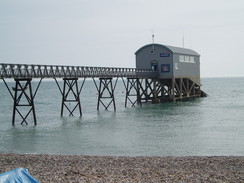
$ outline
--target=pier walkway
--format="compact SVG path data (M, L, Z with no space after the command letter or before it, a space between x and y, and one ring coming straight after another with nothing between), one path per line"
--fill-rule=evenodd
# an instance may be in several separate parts
M48 78L54 79L62 96L61 109L61 116L63 116L65 111L69 116L73 116L74 112L78 110L80 117L82 115L80 95L86 79L91 78L94 83L98 93L97 110L102 106L106 110L112 107L116 111L116 107L114 93L117 84L118 78L122 78L125 89L125 108L129 104L133 107L137 104L142 106L142 101L155 103L162 102L182 100L187 100L191 98L204 97L206 95L195 82L188 78L177 78L173 77L169 78L158 78L158 71L148 70L144 69L128 68L102 67L72 66L50 65L17 64L0 63L0 79L2 79L14 102L13 106L12 125L15 125L16 117L21 120L21 124L26 125L31 118L36 126L37 123L34 100L41 83L43 79ZM32 89L32 78L40 79L36 88ZM57 81L58 78L62 78L63 82L62 87L60 81ZM10 87L13 82L8 82L12 79L15 81L14 86ZM81 85L77 80L82 80Z
M119 77L122 78L124 84L127 90L125 107L129 101L134 106L137 100L133 101L130 96L138 96L130 93L135 86L130 86L131 80L130 78L137 79L151 79L157 77L157 72L150 70L146 70L131 68L100 67L74 66L48 65L20 64L16 64L0 63L0 79L2 79L10 94L14 102L13 108L12 125L15 125L16 115L18 114L21 120L21 124L28 124L27 120L32 112L34 124L37 124L36 114L35 109L34 100L43 78L53 78L55 81L62 96L61 112L61 116L63 116L65 108L69 115L69 116L73 116L75 110L79 111L80 116L82 116L81 104L80 97L81 91L85 82L86 78L92 78L96 87L98 95L97 111L101 105L107 110L111 105L116 110L114 91ZM35 90L33 90L31 82L33 78L39 78L40 80ZM15 86L9 87L8 80L13 78L15 82ZM60 82L56 81L58 77L63 79L63 87L60 86ZM78 86L78 79L83 79L81 86ZM95 79L95 78L99 78L99 85ZM127 77L127 85L125 80L123 79ZM24 111L20 109L27 108ZM74 103L71 107L70 103ZM115 81L113 84L113 77Z
M157 72L150 70L130 68L126 68L104 67L97 67L75 66L71 66L49 65L40 65L14 64L10 64L0 63L0 78L93 78L100 77L98 78L105 77L123 77L152 78L157 77Z

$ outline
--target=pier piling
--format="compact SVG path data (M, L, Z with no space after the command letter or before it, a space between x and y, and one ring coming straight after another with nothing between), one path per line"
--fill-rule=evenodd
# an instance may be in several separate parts
M96 83L96 82L93 77L93 80L95 84L96 88L98 92L98 100L97 105L97 109L98 111L101 103L105 110L109 110L108 109L111 104L113 104L114 111L115 109L116 111L116 107L114 95L114 91L117 84L118 79L117 77L115 83L113 86L112 79L114 78L99 78L99 88ZM106 99L106 103L105 101Z
M55 79L56 83L59 89L62 96L61 109L61 115L62 117L64 113L64 109L68 110L69 116L73 116L74 111L78 108L78 110L81 117L82 115L82 111L80 99L80 95L82 88L84 84L84 80L83 82L80 89L79 90L78 83L78 78L63 78L63 89L62 91L56 79L55 77ZM72 103L75 105L68 105L68 103Z
M18 113L22 120L21 124L23 125L24 124L28 125L27 120L27 118L31 112L32 112L34 124L36 125L37 124L36 117L34 102L34 96L32 92L32 88L31 81L33 79L26 78L28 79L15 79L15 87L11 88L14 90L14 103L13 108L12 125L15 125L16 112ZM29 108L27 114L23 115L23 114L19 109L19 107L25 107Z

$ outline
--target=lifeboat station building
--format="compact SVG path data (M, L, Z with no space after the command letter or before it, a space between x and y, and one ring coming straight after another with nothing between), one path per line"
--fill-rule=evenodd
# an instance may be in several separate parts
M186 99L207 96L200 88L201 85L200 80L200 56L197 52L190 49L183 48L158 44L149 44L142 47L135 52L136 60L136 69L150 69L156 72L157 76L153 79L147 79L139 84L138 88L142 88L139 91L139 101L143 100L147 101L150 100L153 102L174 101Z

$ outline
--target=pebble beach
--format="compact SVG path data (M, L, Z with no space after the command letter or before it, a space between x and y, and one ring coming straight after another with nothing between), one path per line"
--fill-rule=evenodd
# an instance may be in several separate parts
M111 156L94 156L72 155L58 155L36 154L12 154L0 153L0 173L2 173L19 167L26 168L32 176L40 182L121 182L181 182L179 183L188 182L186 183L193 182L195 183L200 182L244 182L244 156L224 156L208 157L204 156L175 157L133 157Z

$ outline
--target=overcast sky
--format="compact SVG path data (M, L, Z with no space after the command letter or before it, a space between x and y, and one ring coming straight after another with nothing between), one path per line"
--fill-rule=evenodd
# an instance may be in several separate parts
M201 76L206 77L215 77L244 76L244 0L206 0L202 1L192 0L100 0L0 0L0 63L15 63L38 64L93 66L130 67L135 67L135 51L146 44L152 43L152 31L155 35L155 42L162 44L181 47L183 46L183 35L184 37L184 46L194 50L201 55Z

